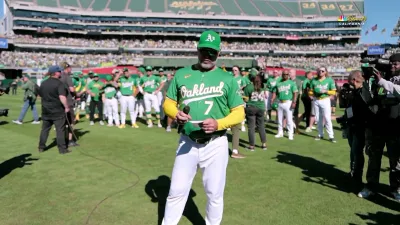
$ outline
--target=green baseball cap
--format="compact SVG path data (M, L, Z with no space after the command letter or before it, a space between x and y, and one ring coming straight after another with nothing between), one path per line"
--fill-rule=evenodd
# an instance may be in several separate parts
M128 72L130 70L128 68L124 68L123 71L124 72Z
M197 46L199 49L202 48L208 48L213 49L217 51L220 51L221 49L221 39L219 34L214 31L210 30L203 32L200 37L199 42Z
M157 71L161 72L164 72L163 68L161 68Z
M146 71L143 67L139 67L139 69L138 70L143 73L147 72Z
M112 80L112 76L111 75L107 75L106 77L106 81L111 81Z
M147 66L146 69L146 71L152 71L154 69L150 66Z
M250 71L250 75L251 77L256 76L258 75L258 71L255 69L251 69Z
M99 76L96 72L95 74L94 72L93 77L99 77Z

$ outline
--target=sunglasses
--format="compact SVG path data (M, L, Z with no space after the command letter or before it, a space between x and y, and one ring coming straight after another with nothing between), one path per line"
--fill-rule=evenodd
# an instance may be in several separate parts
M283 75L290 75L287 73L283 73Z
M202 55L210 56L211 57L215 57L218 53L216 50L205 48L203 48L199 50Z

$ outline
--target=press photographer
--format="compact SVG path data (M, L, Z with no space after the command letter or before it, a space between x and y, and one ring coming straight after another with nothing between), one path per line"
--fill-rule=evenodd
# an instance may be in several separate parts
M371 84L371 89L374 101L378 104L378 110L366 131L366 151L369 158L368 162L367 177L366 175L367 183L365 187L357 196L367 198L375 194L378 190L381 163L384 147L386 146L389 159L390 169L389 180L390 178L390 187L393 195L396 200L400 201L400 132L398 128L400 124L400 99L399 95L400 83L400 54L394 54L389 58L389 62L387 65L384 60L380 60L376 65L363 67L364 77L370 77L370 80L374 80ZM378 89L372 86L377 83Z
M354 187L357 192L363 187L362 179L364 163L364 159L365 135L366 128L368 125L368 120L374 116L369 105L372 99L369 90L369 85L365 80L360 70L356 70L351 72L348 78L348 83L344 84L339 94L339 100L340 108L346 108L344 116L336 119L341 126L344 133L344 138L347 138L350 149L350 175L354 182Z

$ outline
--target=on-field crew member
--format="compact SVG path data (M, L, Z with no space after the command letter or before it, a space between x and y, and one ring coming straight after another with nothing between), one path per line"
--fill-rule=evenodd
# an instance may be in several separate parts
M182 215L198 165L203 170L203 182L207 196L206 225L219 225L222 220L224 203L223 199L226 177L226 170L229 158L228 149L228 140L226 134L228 128L240 123L244 120L244 103L240 94L237 83L230 74L217 67L216 62L220 52L221 40L219 35L213 31L206 31L201 34L197 48L198 54L198 64L183 68L177 71L168 90L167 97L163 106L166 115L177 120L179 124L184 124L181 135L172 174L171 185L166 205L163 225L177 225ZM182 111L185 106L190 106L190 111L187 115Z

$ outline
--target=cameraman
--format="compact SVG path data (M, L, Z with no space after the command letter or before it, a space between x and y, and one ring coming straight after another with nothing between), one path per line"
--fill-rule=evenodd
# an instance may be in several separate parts
M29 75L25 75L21 78L24 83L21 88L25 91L24 96L24 104L19 116L17 120L12 121L13 123L21 125L25 116L25 115L29 108L31 108L33 114L34 120L31 124L40 124L39 118L36 106L36 101L37 95L35 92L35 84L32 80L31 82Z
M400 132L398 128L400 125L400 97L399 93L400 87L400 54L395 54L390 57L391 71L392 75L389 82L382 78L380 72L375 71L374 74L377 84L385 89L379 91L377 94L383 96L378 112L378 116L382 118L376 118L377 123L381 124L370 130L367 134L366 138L371 140L367 140L367 151L369 158L367 174L367 186L359 193L359 197L366 198L372 195L377 191L377 187L379 183L379 179L381 166L381 161L385 144L386 146L389 159L390 169L389 177L390 187L395 200L400 201ZM380 116L379 111L383 111Z
M365 145L365 134L368 118L373 118L373 113L370 109L368 105L368 99L372 99L364 97L370 95L369 88L360 70L356 70L351 72L348 78L348 82L354 89L353 91L349 92L348 96L344 97L348 99L348 104L345 112L344 119L348 126L348 133L347 137L350 148L350 167L351 171L350 174L354 182L354 186L358 192L362 186L362 179L364 164L364 152L363 152Z

